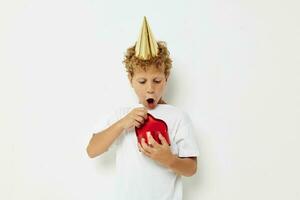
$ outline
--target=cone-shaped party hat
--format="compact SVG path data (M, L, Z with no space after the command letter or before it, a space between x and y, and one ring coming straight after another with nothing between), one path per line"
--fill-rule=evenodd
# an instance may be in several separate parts
M143 60L148 60L158 55L158 46L156 41L153 36L147 21L146 17L144 17L143 23L139 37L135 47L135 56Z

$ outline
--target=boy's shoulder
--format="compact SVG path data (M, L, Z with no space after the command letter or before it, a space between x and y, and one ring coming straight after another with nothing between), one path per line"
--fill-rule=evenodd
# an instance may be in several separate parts
M168 112L173 115L176 115L177 116L179 120L187 121L191 121L190 120L189 114L186 111L179 107L173 105L167 104L162 104L165 106L163 106L166 110Z
M159 104L158 107L163 110L167 110L165 111L170 112L173 114L180 115L184 115L184 111L180 108L176 106L169 104Z

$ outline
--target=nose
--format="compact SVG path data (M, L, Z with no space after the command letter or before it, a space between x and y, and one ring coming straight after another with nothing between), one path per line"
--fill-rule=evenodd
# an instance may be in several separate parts
M147 93L152 94L154 93L154 88L152 83L148 83L147 88Z

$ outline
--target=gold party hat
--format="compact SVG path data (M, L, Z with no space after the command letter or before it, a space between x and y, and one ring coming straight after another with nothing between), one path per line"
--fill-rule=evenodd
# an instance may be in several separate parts
M146 17L144 17L143 23L139 37L135 47L135 56L143 60L148 60L158 55L158 47L157 43L154 38L151 31L147 21Z

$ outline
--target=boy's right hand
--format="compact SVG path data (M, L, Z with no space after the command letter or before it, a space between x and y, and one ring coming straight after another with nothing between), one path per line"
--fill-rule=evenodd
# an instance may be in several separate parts
M137 107L139 108L135 108L129 112L126 116L121 119L120 122L125 130L134 127L140 128L139 127L144 124L144 122L147 118L147 114L148 112L146 108L144 107Z

